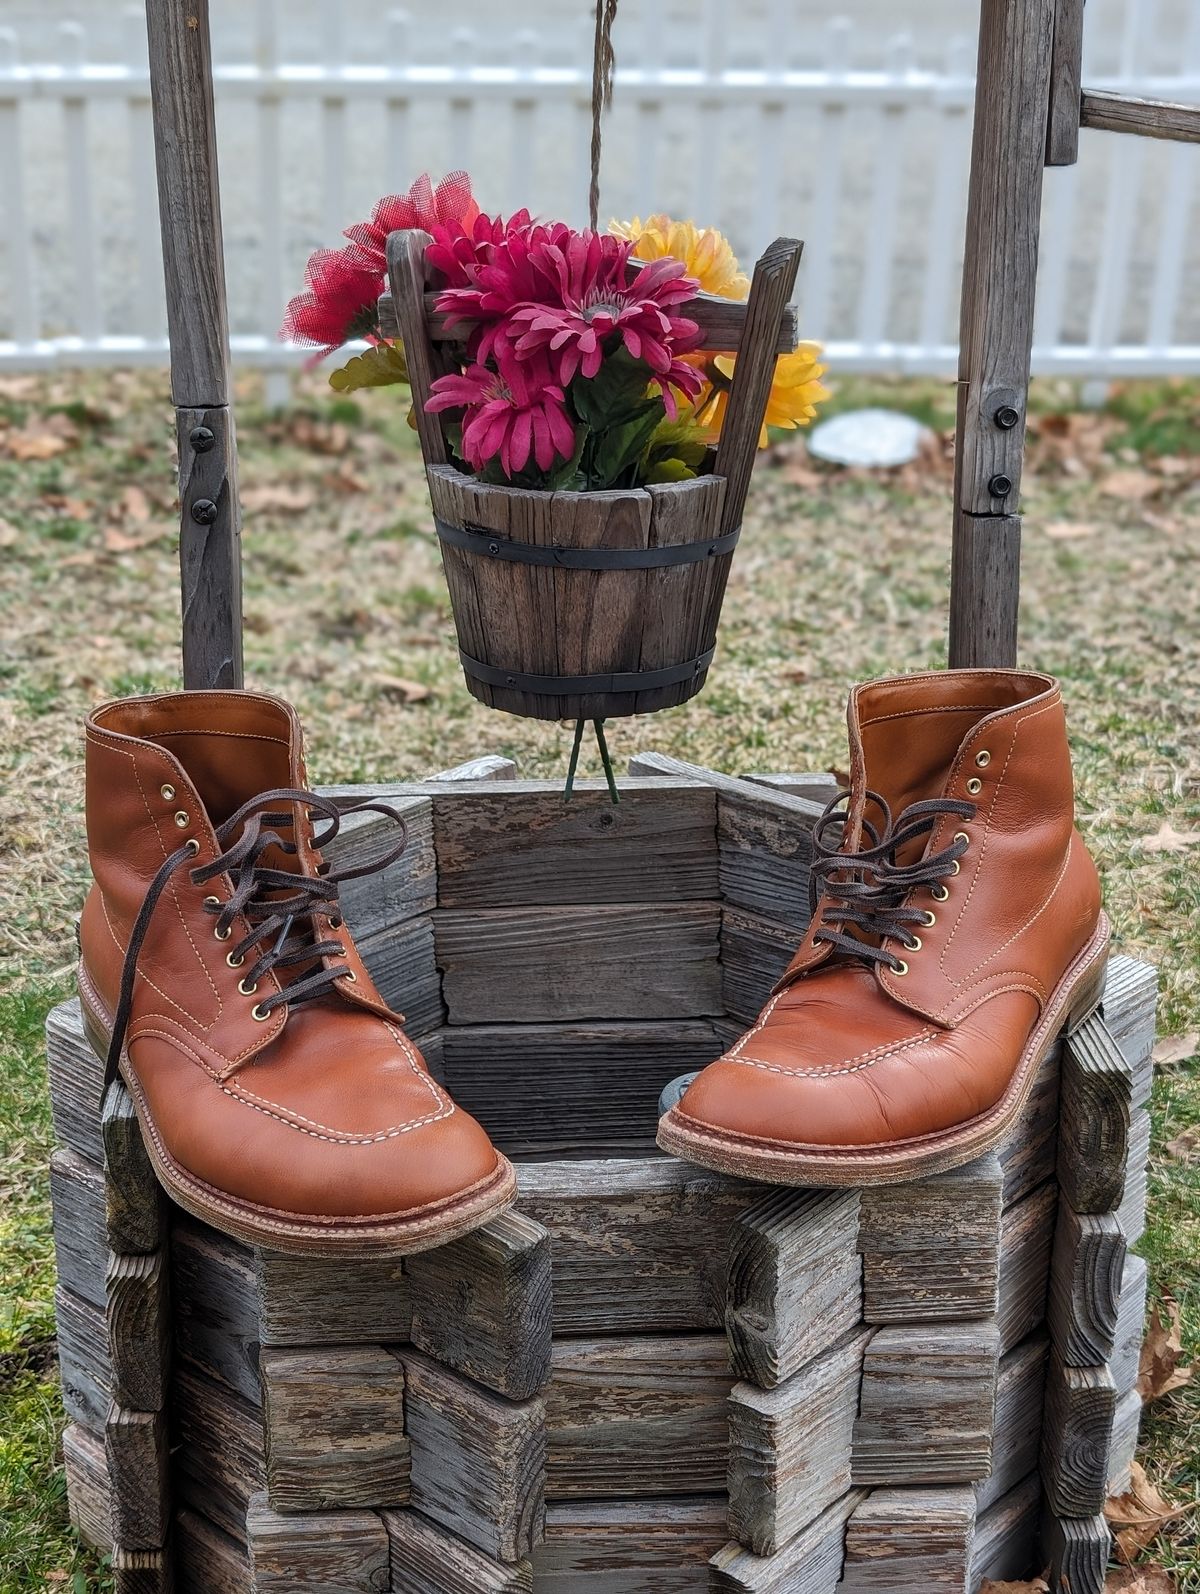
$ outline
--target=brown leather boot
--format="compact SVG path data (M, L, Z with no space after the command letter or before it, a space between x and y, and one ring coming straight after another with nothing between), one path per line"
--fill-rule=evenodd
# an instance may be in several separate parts
M445 1094L375 988L337 909L338 881L394 861L405 845L400 817L397 848L368 869L332 873L319 852L340 827L336 806L306 790L301 731L295 712L281 700L242 691L190 692L114 701L95 710L86 725L86 824L94 882L81 919L80 994L89 1037L130 1089L150 1157L169 1195L203 1221L253 1245L325 1255L404 1253L435 1246L484 1222L514 1198L514 1172L477 1124ZM391 813L382 803L356 806Z
M757 1023L726 1055L705 1069L659 1125L664 1150L726 1172L788 1185L856 1185L899 1181L955 1167L996 1146L1013 1122L1059 1029L1085 1017L1099 1002L1110 940L1095 868L1074 826L1072 776L1061 695L1053 678L1014 670L956 670L885 679L854 688L848 708L852 786L829 806L814 831L813 916L808 932Z

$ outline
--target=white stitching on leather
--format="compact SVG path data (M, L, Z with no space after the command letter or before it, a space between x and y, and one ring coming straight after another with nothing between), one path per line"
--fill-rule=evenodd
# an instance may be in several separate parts
M789 1077L830 1078L866 1070L935 1035L936 1031L930 1027L903 1041L878 1048L848 1060L843 1065L812 1068L791 1068L744 1056L729 1059L742 1064Z

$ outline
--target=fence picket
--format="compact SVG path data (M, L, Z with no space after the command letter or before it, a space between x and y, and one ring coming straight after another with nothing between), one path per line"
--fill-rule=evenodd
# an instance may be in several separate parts
M963 222L966 204L966 183L969 166L969 99L956 91L957 81L970 82L972 48L970 40L959 38L952 40L946 56L947 90L937 109L939 127L934 185L927 236L918 342L927 349L941 346L948 341L950 308L954 301L952 279L960 271Z
M528 197L535 189L534 175L537 144L538 102L536 95L536 80L540 59L540 44L538 34L532 30L523 30L515 36L515 64L518 75L528 86L527 93L513 101L511 149L509 179L509 210L513 211L528 203Z
M471 170L474 121L474 102L469 88L458 88L456 93L452 88L449 110L449 144L451 165L456 169ZM451 44L455 84L467 84L470 77L469 63L474 57L477 42L474 33L470 28L458 28L452 33Z
M908 122L908 103L902 99L880 106L875 113L879 126L879 149L869 205L871 223L864 252L864 267L858 320L862 341L869 345L883 343L889 317L898 215L900 186ZM899 35L893 42L888 53L898 65L898 75L912 70L913 43L909 35Z
M822 151L812 209L811 232L814 242L803 278L802 323L807 337L823 340L829 337L834 264L843 181L843 160L846 107L838 92L848 72L853 29L848 18L832 18L826 27L824 69L829 88L819 103L817 145Z
M0 32L0 197L5 218L5 250L11 318L10 336L18 349L35 345L40 335L40 315L31 221L27 206L22 143L23 135L23 100L14 93L5 95L3 75L15 84L18 61L16 36L13 30L4 27Z
M328 84L321 98L321 135L323 192L322 215L324 233L332 245L346 226L345 181L347 166L346 125L346 98L340 80L345 64L343 48L344 32L342 24L340 0L323 0L321 15L325 74Z
M126 61L131 80L126 116L136 267L136 290L132 311L135 334L144 341L161 337L164 324L162 269L158 237L158 196L154 162L153 133L144 9L138 4L123 9L123 33Z
M96 228L89 143L89 104L83 94L70 94L61 101L66 167L67 234L74 271L72 298L73 330L86 342L97 343L103 334L99 246ZM61 63L69 73L81 73L86 61L85 30L81 24L68 21L58 27Z
M386 168L383 185L385 191L390 193L403 186L402 179L409 162L411 102L408 97L392 90L385 103L385 132L384 145ZM409 13L400 10L389 13L386 26L386 57L394 77L406 72L409 62L411 19Z

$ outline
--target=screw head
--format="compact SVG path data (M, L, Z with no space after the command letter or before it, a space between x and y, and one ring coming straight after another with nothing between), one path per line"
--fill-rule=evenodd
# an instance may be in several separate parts
M1019 411L1014 407L1005 405L999 408L995 414L996 425L1003 430L1010 430L1016 427L1020 419Z
M189 436L189 441L192 447L196 452L201 453L209 451L215 443L215 434L211 428L203 425L199 425L191 429Z
M1010 477L1002 474L997 474L991 478L988 484L988 489L991 496L995 498L1004 498L1012 491L1013 483Z
M203 525L213 524L218 516L218 505L211 499L203 498L195 501L191 506L190 513L193 520L197 523Z
M489 554L496 555L499 551L499 543L496 541L491 541L488 545L488 550Z

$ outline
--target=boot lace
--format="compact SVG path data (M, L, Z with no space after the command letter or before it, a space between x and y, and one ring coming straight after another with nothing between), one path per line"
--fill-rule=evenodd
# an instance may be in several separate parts
M947 798L921 800L909 805L894 821L887 801L875 791L866 792L866 801L878 809L883 821L878 826L864 817L861 828L868 844L851 853L841 850L852 791L841 790L826 807L812 831L813 858L810 877L810 910L815 914L822 897L826 899L813 943L827 943L840 953L903 974L907 967L896 951L884 943L892 939L911 952L919 946L913 927L932 923L929 911L906 900L915 888L939 886L944 879L958 872L958 862L970 843L964 833L958 833L948 847L903 865L896 858L909 844L929 834L942 817L973 819L978 806L970 801Z
M344 923L338 910L338 888L343 882L383 870L399 858L407 845L407 828L401 815L385 803L368 799L340 808L329 799L302 789L278 788L259 794L244 804L213 832L221 852L211 862L188 871L192 883L199 886L228 873L235 890L226 902L215 896L205 898L205 911L215 917L214 934L222 941L232 938L233 924L240 917L249 922L249 931L230 949L226 960L237 969L251 960L241 984L247 995L268 972L299 969L297 976L263 998L252 1011L262 1021L277 1007L296 1005L326 995L340 979L355 978L350 968L327 967L322 960L347 955L343 942L322 932L321 918L330 931ZM263 864L262 857L272 847L287 856L297 856L294 806L301 805L311 822L328 822L312 839L319 851L335 839L347 814L377 811L400 826L400 840L389 852L358 866L335 871L324 861L312 875ZM165 860L149 886L134 923L123 964L119 998L106 1065L106 1081L115 1077L130 1018L137 965L155 909L173 875L200 849L193 837Z

